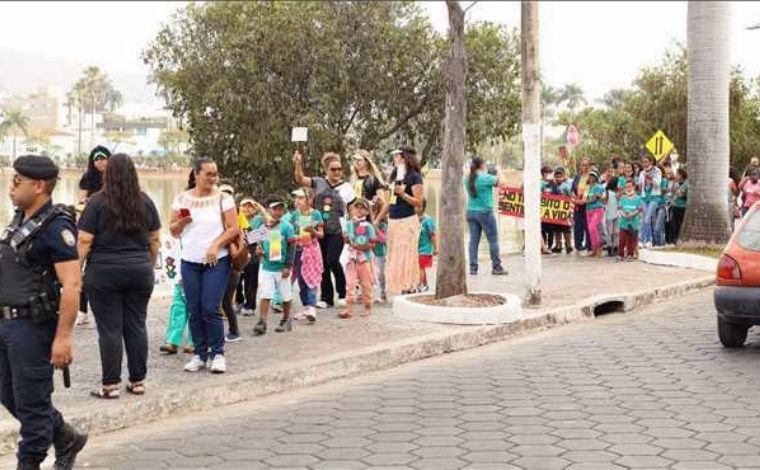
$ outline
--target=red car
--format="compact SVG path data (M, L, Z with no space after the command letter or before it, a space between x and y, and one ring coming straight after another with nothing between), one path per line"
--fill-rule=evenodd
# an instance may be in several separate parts
M717 288L714 293L714 303L717 310L717 319L718 335L723 346L730 348L738 348L744 345L749 327L760 324L760 204L755 204L742 219L724 250L718 265L716 279Z

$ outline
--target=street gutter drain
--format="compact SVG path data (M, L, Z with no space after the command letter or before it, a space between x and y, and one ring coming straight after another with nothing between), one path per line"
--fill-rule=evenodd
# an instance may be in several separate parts
M624 301L614 300L616 301L610 301L604 302L594 306L593 312L595 317L613 313L620 313L624 312Z

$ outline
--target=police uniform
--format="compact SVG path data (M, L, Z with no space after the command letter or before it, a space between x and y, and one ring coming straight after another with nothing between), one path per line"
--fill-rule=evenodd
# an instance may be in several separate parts
M56 449L56 469L73 468L73 459L86 442L86 435L78 434L70 425L65 425L61 414L52 404L51 395L53 391L53 367L51 363L51 347L55 337L60 289L54 267L56 263L77 260L76 229L72 212L50 201L26 221L22 210L17 211L11 223L0 236L0 402L21 423L18 453L19 469L36 469L53 443ZM31 179L44 180L57 177L58 169L48 157L24 156L13 162L16 173Z

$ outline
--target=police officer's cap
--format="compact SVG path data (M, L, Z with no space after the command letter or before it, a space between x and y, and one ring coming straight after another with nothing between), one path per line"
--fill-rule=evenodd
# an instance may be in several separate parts
M19 174L30 179L41 180L45 180L57 178L59 173L59 169L51 159L45 156L26 155L18 158L14 161L13 166L14 170Z

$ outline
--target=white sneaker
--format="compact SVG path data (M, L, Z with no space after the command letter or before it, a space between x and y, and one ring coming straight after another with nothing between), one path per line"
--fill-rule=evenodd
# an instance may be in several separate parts
M336 304L337 306L341 307L345 307L347 304L345 299L339 298Z
M653 245L653 243L652 242L648 242L645 244L645 248L648 249L652 249Z
M189 372L198 372L206 367L206 363L200 359L199 355L194 355L190 361L184 365L184 371Z
M89 315L85 312L79 311L77 315L76 324L77 325L81 325L88 324L90 320L89 319Z
M328 306L326 302L322 301L318 301L316 304L316 308L321 309L326 309Z
M220 373L226 373L226 361L224 355L218 353L211 362L210 368L210 372L219 374Z

